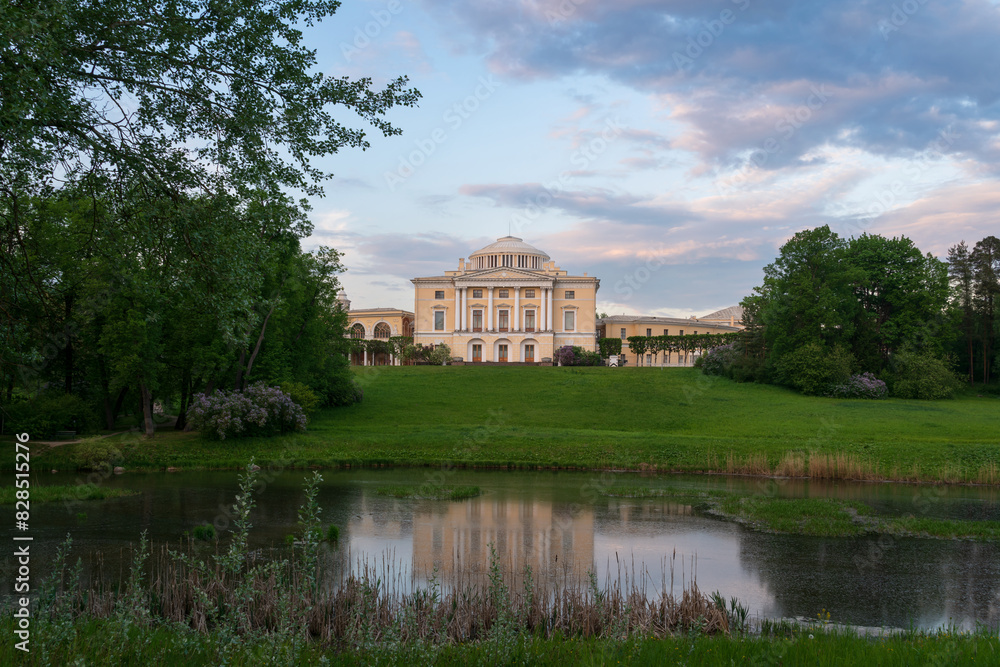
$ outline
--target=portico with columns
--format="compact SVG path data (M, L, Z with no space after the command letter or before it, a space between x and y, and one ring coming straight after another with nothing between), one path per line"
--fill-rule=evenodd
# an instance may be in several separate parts
M547 254L516 237L504 237L459 261L458 269L439 276L412 279L415 286L415 344L429 345L448 344L454 357L461 358L467 363L538 363L553 356L554 351L563 345L575 345L590 350L598 349L595 320L598 279L587 275L571 276L555 264Z

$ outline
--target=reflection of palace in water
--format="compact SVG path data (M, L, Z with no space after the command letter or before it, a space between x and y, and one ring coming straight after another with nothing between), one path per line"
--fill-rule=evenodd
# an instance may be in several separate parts
M454 575L456 569L477 565L488 566L491 557L490 544L495 548L501 566L520 573L528 565L536 572L544 572L550 569L567 567L578 575L592 569L594 548L594 515L590 508L572 514L568 507L555 507L549 502L518 500L492 500L488 498L478 498L464 503L450 503L440 510L415 512L413 519L413 547L415 572L429 572L436 567L441 574Z
M351 539L405 539L407 531L412 535L413 573L424 577L436 568L439 577L446 581L465 574L487 571L491 561L491 544L496 553L499 564L506 571L522 573L527 565L536 573L569 571L578 577L593 569L594 549L594 514L591 508L573 511L570 507L549 502L482 497L462 502L407 502L397 505L397 511L358 514L349 524ZM363 504L374 510L370 500Z

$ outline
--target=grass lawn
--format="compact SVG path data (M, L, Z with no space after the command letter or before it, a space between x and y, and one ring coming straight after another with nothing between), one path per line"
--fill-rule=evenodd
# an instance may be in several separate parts
M181 625L144 627L139 624L82 618L61 625L33 620L30 654L14 650L15 640L5 642L0 651L2 664L47 665L83 662L87 664L282 665L517 665L671 665L881 665L885 666L995 664L1000 657L1000 641L991 633L958 634L948 631L867 637L851 631L803 628L790 631L781 636L728 636L682 635L660 639L633 637L619 641L578 636L547 639L518 635L509 638L442 645L418 641L373 643L363 648L349 646L331 648L297 638L252 635L248 637L194 632ZM13 636L14 622L9 616L0 624L8 636Z
M591 468L805 475L814 477L1000 483L1000 399L970 393L956 400L932 402L895 399L872 401L807 397L779 387L745 384L704 376L697 369L659 368L441 367L437 366L358 368L365 401L352 407L322 411L313 417L307 433L277 438L215 442L191 433L160 432L150 442L126 435L124 466L131 469L176 467L239 468L253 456L261 466L275 461L286 465L442 465ZM60 469L73 469L75 444L45 451L35 464ZM13 466L13 457L0 466Z

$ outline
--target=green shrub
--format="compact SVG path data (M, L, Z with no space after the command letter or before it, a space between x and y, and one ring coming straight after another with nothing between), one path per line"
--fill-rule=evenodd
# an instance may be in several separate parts
M890 360L889 384L892 395L901 398L929 400L952 398L962 383L945 361L927 352L919 352L905 347L893 355Z
M58 431L71 430L81 433L90 433L98 430L95 414L90 405L77 395L61 394L44 394L27 401L18 402L4 407L7 416L4 427L5 433L29 433L33 439L49 439Z
M216 537L216 533L213 525L205 523L207 524L197 525L193 530L193 537L198 540L203 541L210 541Z
M805 394L816 395L828 392L831 386L846 383L850 377L855 363L854 357L850 352L839 346L827 349L817 343L809 343L783 356L777 363L778 376L782 382L797 389Z
M327 530L326 538L329 542L333 543L337 543L339 540L339 533L340 535L339 526L331 524Z
M99 436L86 439L75 445L74 460L79 469L90 470L101 470L123 465L134 447L134 443L126 443L116 442L114 438L104 438Z
M355 381L351 370L349 361L340 355L332 355L324 361L323 368L318 369L307 378L303 378L305 382L317 395L320 399L322 406L327 407L351 405L361 400L361 390Z
M283 382L278 387L302 408L306 415L312 415L320 404L320 397L307 385L300 382Z
M435 365L443 365L451 359L451 351L449 346L445 344L439 344L430 352L426 355L429 362Z
M600 338L598 341L600 354L603 358L607 358L613 355L620 355L622 348L622 340L616 337Z
M729 372L730 378L737 382L758 382L765 383L769 382L774 370L764 361L756 357L740 355L735 359L730 367Z

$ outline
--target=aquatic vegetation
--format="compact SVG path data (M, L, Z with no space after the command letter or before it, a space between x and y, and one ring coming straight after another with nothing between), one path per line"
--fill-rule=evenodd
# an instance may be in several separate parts
M482 492L479 486L460 486L456 487L430 484L425 484L418 486L411 486L399 485L378 487L375 491L376 495L393 497L403 499L461 500L479 496Z

